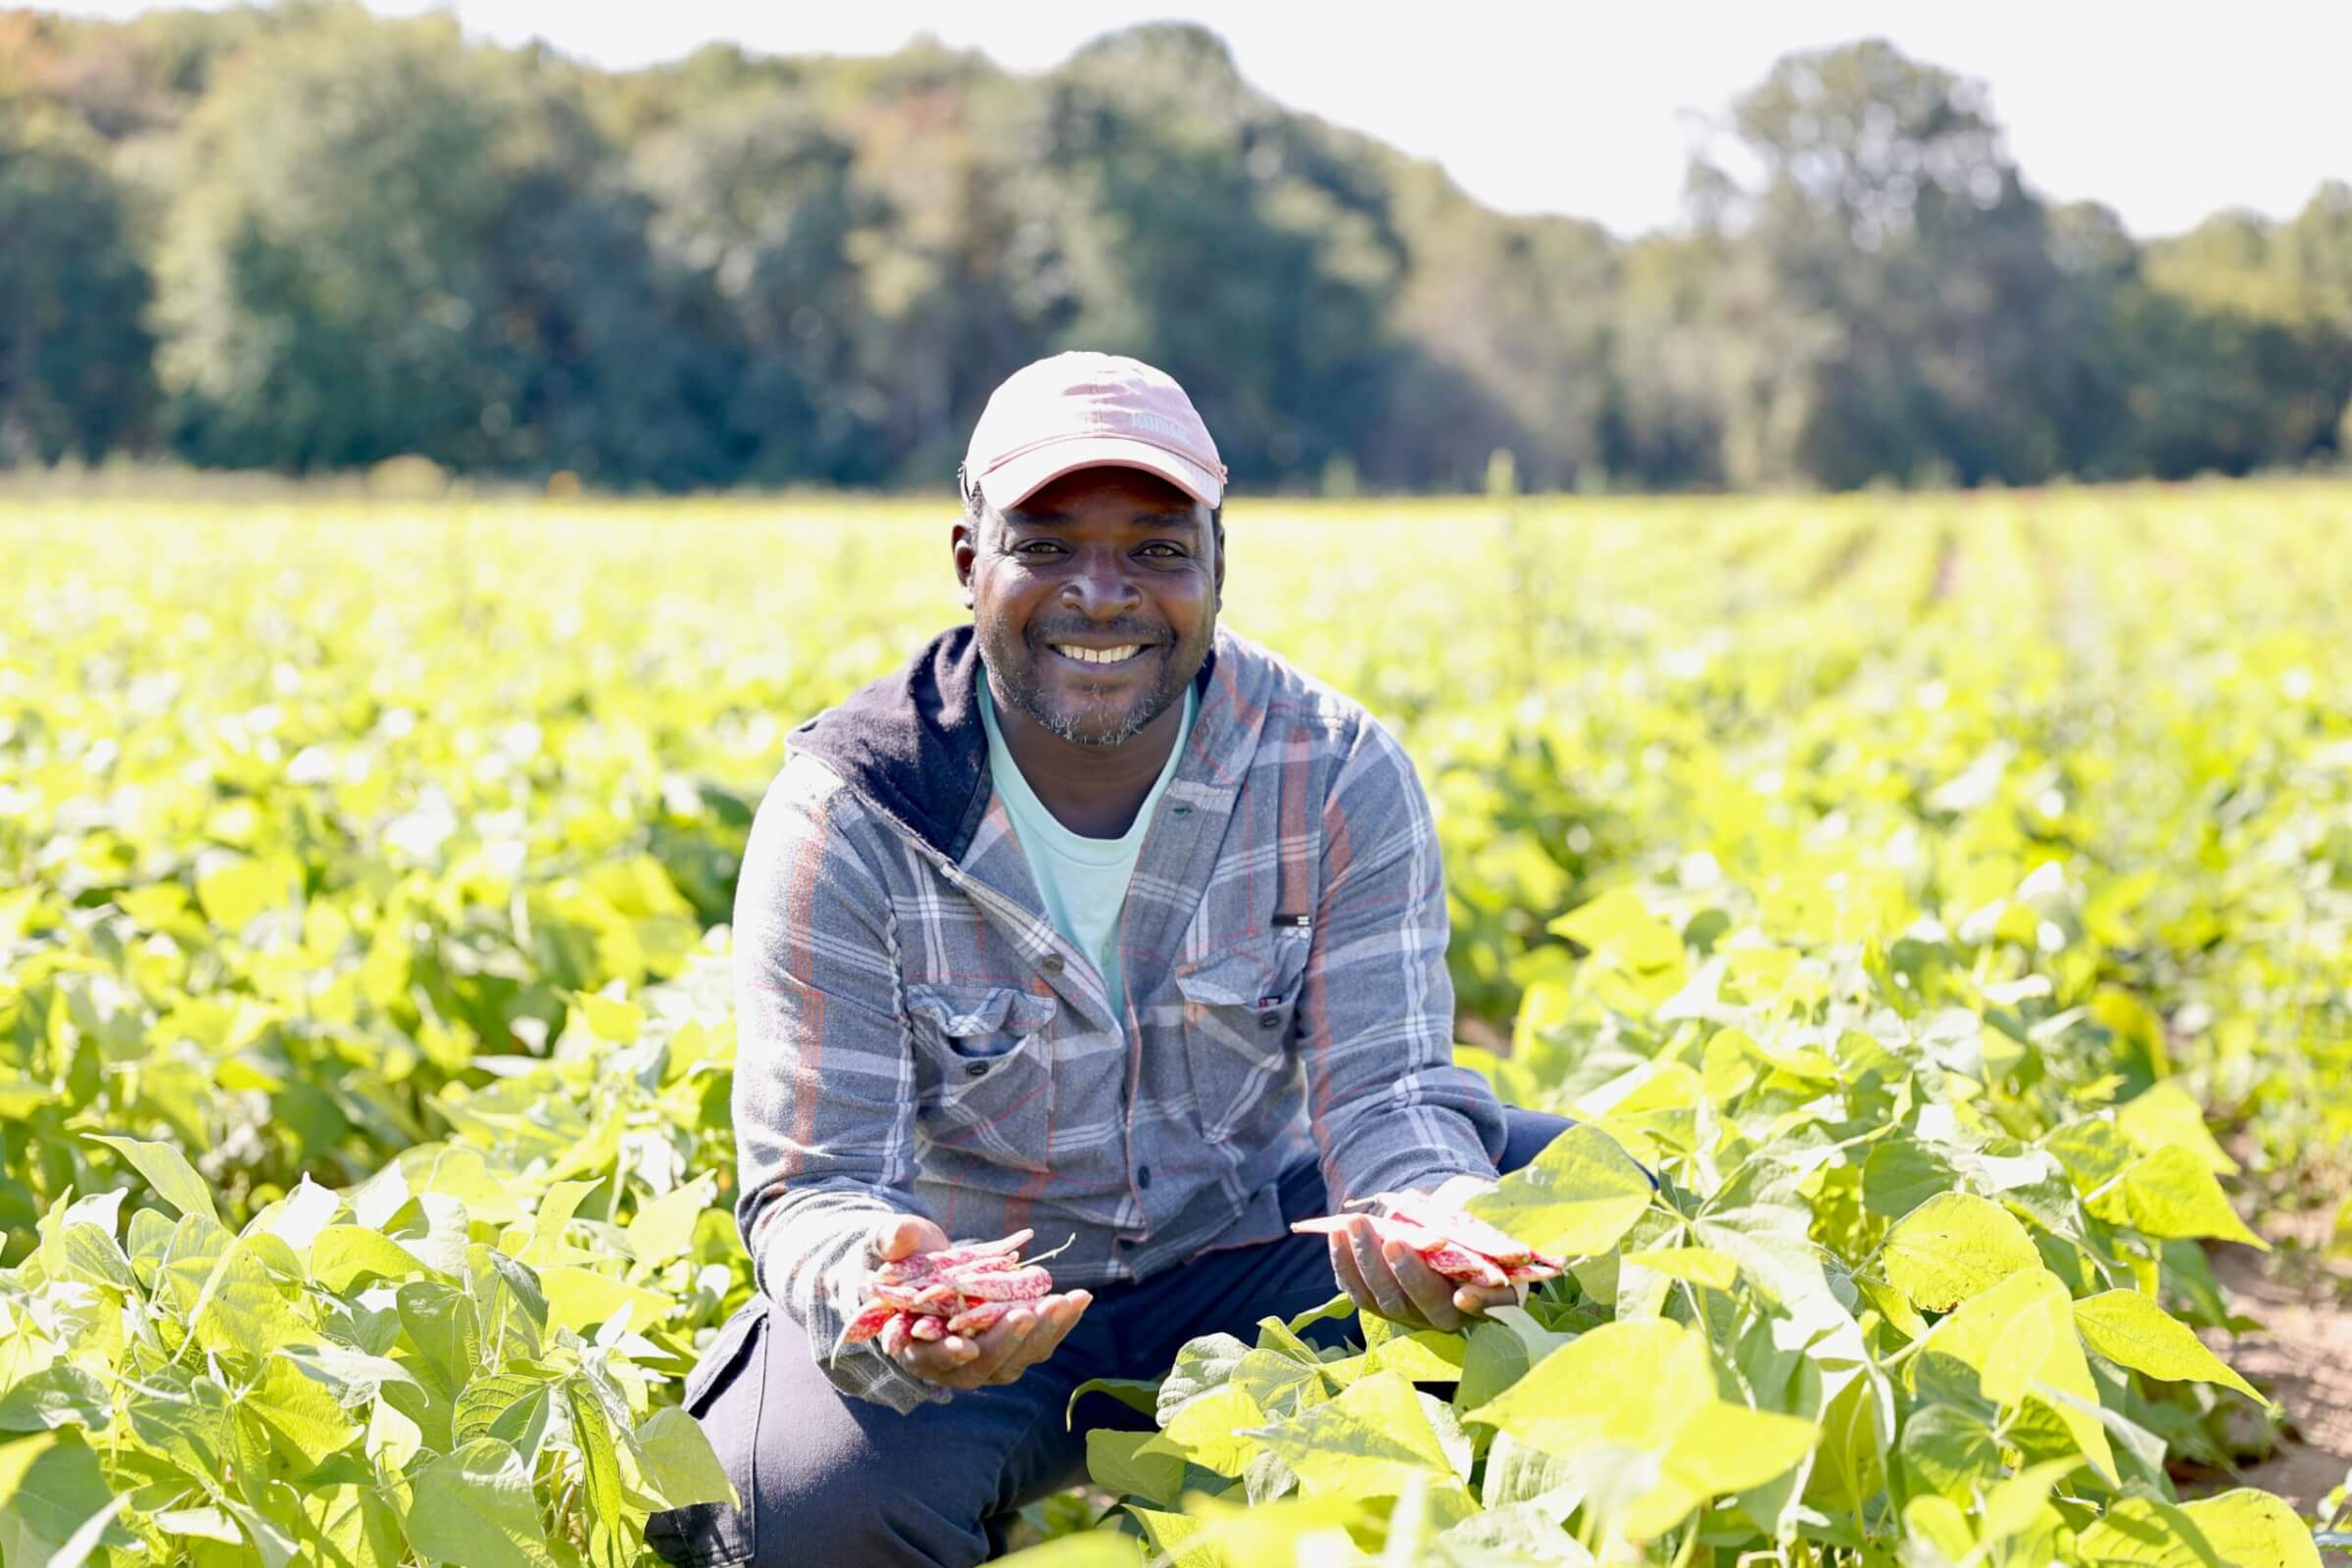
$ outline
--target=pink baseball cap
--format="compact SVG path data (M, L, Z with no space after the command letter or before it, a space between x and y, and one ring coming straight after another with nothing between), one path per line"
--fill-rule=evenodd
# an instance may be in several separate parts
M1157 474L1211 510L1220 505L1227 473L1207 429L1182 387L1163 371L1129 357L1073 350L1034 362L1011 374L995 390L975 425L959 478L967 490L979 487L998 508L1014 506L1054 479L1081 468L1100 466L1130 466Z

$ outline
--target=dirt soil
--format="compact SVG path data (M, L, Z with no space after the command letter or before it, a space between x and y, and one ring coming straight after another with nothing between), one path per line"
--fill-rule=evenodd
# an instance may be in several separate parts
M2266 1254L2244 1246L2218 1246L2212 1258L2216 1276L2234 1298L2235 1311L2263 1322L2264 1330L2215 1342L2215 1348L2231 1365L2284 1407L2289 1433L2273 1455L2243 1468L2242 1479L2215 1477L2210 1485L2184 1486L2183 1494L2249 1485L2278 1494L2307 1517L2352 1473L2352 1272L2325 1258L2331 1216L2325 1210L2272 1216L2262 1228L2275 1250Z

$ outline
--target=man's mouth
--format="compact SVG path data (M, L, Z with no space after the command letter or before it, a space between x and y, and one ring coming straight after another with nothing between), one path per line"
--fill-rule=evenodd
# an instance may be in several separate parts
M1064 660L1094 667L1121 665L1134 662L1155 645L1134 643L1099 648L1069 643L1048 644L1051 651Z

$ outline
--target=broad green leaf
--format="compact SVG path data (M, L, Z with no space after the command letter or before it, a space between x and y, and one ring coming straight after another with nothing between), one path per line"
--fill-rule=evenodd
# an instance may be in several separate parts
M1468 1419L1490 1424L1544 1451L1565 1455L1606 1443L1662 1454L1685 1423L1716 1401L1715 1384L1703 1342L1674 1321L1654 1320L1606 1322L1545 1356L1501 1396L1464 1413Z
M331 1393L281 1353L264 1358L262 1380L240 1399L238 1409L267 1426L281 1448L296 1460L289 1468L290 1475L303 1476L360 1438L361 1430Z
M493 1425L512 1408L544 1393L552 1381L543 1368L510 1366L495 1372L480 1372L467 1381L458 1397L453 1416L453 1436L460 1445L490 1433Z
M1978 1374L1984 1396L2007 1409L2030 1396L2040 1399L2068 1430L2089 1463L2112 1482L2116 1477L2113 1453L2097 1415L2100 1400L2074 1325L2071 1303L2063 1283L2045 1269L2022 1269L1965 1301L1932 1330L1906 1371L1917 1381L1920 1366L1933 1356L1948 1356Z
M1605 1131L1581 1123L1558 1136L1529 1165L1502 1177L1494 1190L1475 1196L1463 1207L1539 1250L1576 1258L1611 1250L1649 1205L1653 1190L1645 1173Z
M267 1206L247 1228L248 1232L265 1231L281 1239L298 1255L309 1255L321 1230L332 1220L343 1204L337 1195L312 1182L306 1175L292 1193Z
M1303 1362L1275 1350L1252 1348L1236 1367L1229 1384L1271 1416L1289 1416L1329 1398L1332 1386L1322 1362Z
M165 1143L88 1133L90 1141L108 1146L124 1158L162 1199L180 1213L220 1222L211 1189L179 1151Z
M1897 1220L1934 1197L1957 1189L1958 1178L1953 1166L1938 1150L1908 1135L1898 1134L1873 1145L1863 1166L1863 1201L1870 1212Z
M2001 1205L1964 1192L1946 1192L1925 1200L1892 1226L1885 1242L1881 1259L1887 1279L1919 1309L1943 1312L2022 1269L2040 1267L2039 1255L2021 1223Z
M2238 1489L2186 1504L2174 1505L2143 1497L2123 1498L2079 1536L2079 1559L2091 1568L2321 1568L2321 1559L2310 1530L2280 1498L2255 1490Z
M312 1276L326 1289L339 1294L349 1292L359 1278L371 1273L393 1283L406 1280L423 1270L424 1264L413 1253L372 1228L348 1224L330 1224L322 1228L311 1246L309 1260Z
M1681 1247L1670 1249L1644 1250L1623 1254L1622 1263L1647 1269L1666 1276L1721 1291L1729 1291L1737 1281L1740 1272L1737 1260L1723 1252L1705 1247Z
M673 1406L656 1412L636 1428L636 1446L647 1486L659 1500L673 1508L708 1502L724 1502L737 1507L742 1502L702 1427L684 1409Z
M1638 970L1654 970L1678 964L1684 954L1683 940L1670 926L1650 913L1639 896L1628 889L1615 889L1549 922L1546 929Z
M631 1313L630 1322L638 1328L658 1323L669 1313L673 1299L668 1296L588 1268L565 1265L540 1268L538 1272L548 1308L550 1327L585 1333L627 1307Z
M1451 1526L1442 1534L1444 1556L1433 1560L1448 1562L1485 1561L1510 1565L1550 1564L1565 1568L1592 1568L1594 1559L1544 1506L1530 1501L1489 1508Z
M625 1568L626 1555L621 1539L624 1504L617 1449L612 1427L595 1391L582 1378L574 1377L565 1386L574 1441L580 1456L582 1481L581 1497L589 1523L589 1561L595 1568Z
M1142 1544L1130 1538L1100 1529L1058 1538L995 1560L1003 1568L1145 1568L1146 1557ZM1191 1568L1179 1558L1174 1568ZM1162 1516L1182 1520L1181 1515Z
M600 1039L617 1045L635 1044L644 1033L648 1020L646 1010L636 1004L590 993L580 993L572 997L573 1004L579 1007L591 1033Z
M1158 1433L1129 1432L1097 1428L1086 1433L1088 1472L1096 1484L1121 1495L1137 1496L1171 1508L1178 1502L1187 1469L1185 1455Z
M386 1357L372 1355L332 1343L282 1348L274 1353L293 1364L299 1371L325 1387L341 1406L357 1409L371 1400L386 1383L415 1385L415 1380L402 1365Z
M20 1380L0 1396L0 1432L23 1433L51 1430L71 1425L102 1432L112 1419L113 1405L107 1387L96 1374L71 1363L59 1362Z
M1424 1411L1411 1382L1399 1372L1379 1372L1362 1377L1334 1399L1258 1431L1255 1436L1290 1466L1309 1494L1338 1494L1356 1496L1395 1495L1409 1472L1419 1472L1432 1482L1457 1483L1451 1458Z
M2215 1176L2194 1151L2178 1145L2168 1145L2129 1166L2122 1174L2087 1198L2084 1204L2093 1216L2157 1239L2212 1238L2239 1242L2268 1251L2268 1244L2244 1225L2230 1204Z
M715 1178L707 1172L641 1208L628 1225L625 1232L631 1254L641 1264L665 1262L688 1250L699 1215L711 1204L716 1190Z
M2167 1381L2195 1380L2220 1384L2242 1393L2267 1406L2270 1401L2208 1349L2187 1327L2138 1292L2122 1288L2076 1300L2073 1309L2076 1325L2085 1345L2110 1360L2157 1379Z
M455 1568L554 1568L528 1473L514 1448L494 1439L478 1439L418 1467L412 1476L413 1502L404 1522L411 1545L423 1559Z
M1715 1496L1758 1487L1792 1468L1811 1452L1820 1433L1816 1423L1791 1415L1759 1410L1721 1400L1676 1433L1662 1462L1665 1474L1698 1496Z
M2180 1147L2192 1152L2206 1168L2219 1176L2236 1175L2241 1167L2222 1149L2209 1130L2202 1107L2176 1079L2161 1081L2117 1108L2114 1124L2133 1150L2144 1154L2165 1147Z
M246 1359L266 1356L276 1347L312 1338L310 1328L290 1298L290 1292L261 1258L260 1246L275 1239L248 1237L234 1241L208 1277L192 1317L197 1342L218 1354Z
M218 928L232 936L244 930L258 915L289 900L295 892L286 862L251 858L239 858L225 861L197 880L197 897L207 918Z
M44 1432L0 1446L0 1558L12 1568L69 1568L83 1561L109 1530L109 1523L125 1500L112 1494L95 1454L74 1432Z
M1240 1477L1252 1456L1264 1446L1254 1437L1245 1435L1264 1422L1266 1413L1243 1391L1226 1384L1192 1398L1176 1409L1162 1430L1169 1443L1180 1448L1191 1462L1223 1475Z
M389 1568L407 1554L398 1514L384 1494L373 1485L345 1484L302 1489L302 1518L297 1527L298 1540L324 1564L362 1568Z
M1366 1372L1394 1371L1414 1382L1454 1382L1460 1378L1468 1345L1462 1334L1435 1331L1423 1331L1389 1338L1364 1355Z
M1065 1430L1074 1427L1074 1413L1080 1397L1090 1393L1103 1394L1144 1414L1155 1415L1158 1411L1160 1383L1153 1380L1098 1377L1086 1381L1075 1388L1065 1408Z
M1251 1348L1232 1335L1220 1333L1194 1338L1181 1347L1167 1376L1160 1382L1155 1409L1160 1427L1167 1427L1175 1411L1199 1396L1226 1384Z

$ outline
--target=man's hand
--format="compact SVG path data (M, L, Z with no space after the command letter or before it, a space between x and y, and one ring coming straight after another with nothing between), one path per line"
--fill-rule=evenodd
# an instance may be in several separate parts
M1026 1369L1050 1356L1092 1299L1089 1292L1077 1290L1052 1295L1017 1306L977 1337L952 1335L935 1342L911 1341L895 1359L916 1377L956 1391L1013 1383ZM924 1218L905 1216L884 1225L877 1233L876 1249L884 1263L949 1248L950 1240L939 1226Z
M1429 1328L1451 1332L1497 1304L1524 1304L1525 1286L1485 1287L1454 1283L1429 1267L1414 1250L1395 1243L1381 1244L1368 1215L1358 1212L1338 1216L1348 1223L1327 1235L1334 1277L1359 1307L1414 1330ZM1457 1206L1474 1195L1494 1189L1494 1180L1464 1174L1448 1179L1428 1196L1441 1205Z

